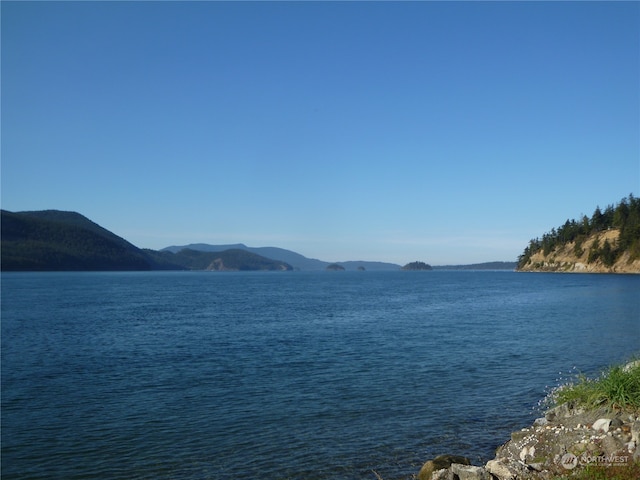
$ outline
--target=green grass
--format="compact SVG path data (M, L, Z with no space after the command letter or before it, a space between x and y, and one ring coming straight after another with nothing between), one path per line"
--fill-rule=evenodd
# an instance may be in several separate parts
M586 408L605 408L613 410L619 410L640 411L640 363L627 371L621 366L610 367L597 378L591 379L583 375L579 375L576 381L560 386L551 393L552 404L559 405L570 402L575 406L580 406Z
M640 477L640 462L635 462L628 465L618 466L587 465L585 468L573 471L572 473L566 476L558 477L554 480L638 480Z

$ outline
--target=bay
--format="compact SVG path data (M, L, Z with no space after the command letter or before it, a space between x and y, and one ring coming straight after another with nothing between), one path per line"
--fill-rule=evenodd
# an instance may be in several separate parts
M494 449L540 414L535 409L548 390L577 371L592 375L608 365L624 361L640 351L640 276L533 274L506 272L433 271L429 272L350 272L222 273L199 272L31 273L2 274L2 478L163 479L376 479L374 471L387 480L411 477L427 459L442 453L465 454L477 465L493 457Z

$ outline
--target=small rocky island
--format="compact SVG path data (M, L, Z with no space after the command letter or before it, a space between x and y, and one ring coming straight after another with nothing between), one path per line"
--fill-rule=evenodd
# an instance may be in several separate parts
M345 271L345 269L343 266L336 263L331 263L333 264L329 264L326 268L327 271Z
M428 271L433 270L432 266L423 262L419 261L415 261L407 264L401 268L401 270L410 271Z

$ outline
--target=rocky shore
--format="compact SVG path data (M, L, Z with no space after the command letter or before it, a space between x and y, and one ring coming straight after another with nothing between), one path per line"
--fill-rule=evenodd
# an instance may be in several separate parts
M536 419L532 426L512 433L511 439L497 449L495 458L480 466L472 466L467 458L453 455L443 455L426 462L418 474L418 480L549 480L567 476L591 466L635 468L634 463L640 462L640 412L603 408L587 409L566 403L547 410L544 417ZM624 368L640 368L637 361Z

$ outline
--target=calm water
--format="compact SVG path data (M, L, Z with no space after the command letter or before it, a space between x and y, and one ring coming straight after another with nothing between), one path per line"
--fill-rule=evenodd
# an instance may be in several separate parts
M535 417L534 408L549 387L574 366L588 374L640 351L640 276L531 274L507 272L431 272L206 273L202 272L2 274L2 479L58 479L375 479L374 470L388 480L410 477L429 458L442 453L462 454L479 463L493 457L494 449Z

